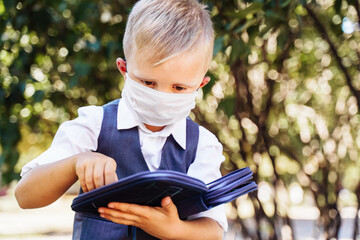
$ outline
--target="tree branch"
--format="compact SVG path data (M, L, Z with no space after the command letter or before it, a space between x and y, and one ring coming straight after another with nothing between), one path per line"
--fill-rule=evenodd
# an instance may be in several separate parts
M358 18L358 22L360 26L360 5L358 0L354 0L353 3L354 1L354 6L356 10Z
M359 225L358 215L360 208L360 184L359 184L355 192L357 197L357 204L358 204L356 213L354 221L353 239L354 240L358 239L357 238L358 232L359 234L358 223Z
M329 34L327 32L325 27L320 21L312 9L307 5L303 6L305 7L310 17L314 20L315 24L315 27L324 39L326 40L330 47L332 53L336 60L339 67L343 73L345 77L347 83L351 91L356 98L358 103L359 108L360 106L360 90L355 89L354 85L353 85L351 77L349 72L342 62L342 60L339 55L337 49L335 45L330 38ZM357 0L355 0L356 3Z

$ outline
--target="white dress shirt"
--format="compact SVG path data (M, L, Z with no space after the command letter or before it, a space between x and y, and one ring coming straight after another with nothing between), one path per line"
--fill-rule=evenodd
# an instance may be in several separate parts
M49 149L27 164L22 169L21 176L23 176L30 170L36 166L61 160L82 152L96 151L98 144L98 138L101 128L103 116L103 108L100 106L89 106L80 108L78 111L79 116L76 119L62 123L57 132ZM156 170L160 164L162 149L168 136L172 134L177 143L184 149L186 148L186 118L174 124L167 126L162 130L158 132L153 132L147 129L144 124L138 122L134 114L128 107L121 98L118 106L117 129L129 129L134 127L138 127L141 150L150 172ZM204 128L200 126L199 131L199 140L195 160L189 167L187 174L208 183L220 177L220 164L224 161L224 157L222 153L222 146L214 135ZM193 219L201 217L208 217L214 219L226 231L228 227L223 205L191 216L187 219Z

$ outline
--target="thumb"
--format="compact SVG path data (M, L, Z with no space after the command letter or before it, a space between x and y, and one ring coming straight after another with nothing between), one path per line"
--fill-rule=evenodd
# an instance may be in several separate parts
M167 212L172 213L174 212L177 213L177 209L171 198L168 196L164 198L163 198L161 202L162 209L163 207Z

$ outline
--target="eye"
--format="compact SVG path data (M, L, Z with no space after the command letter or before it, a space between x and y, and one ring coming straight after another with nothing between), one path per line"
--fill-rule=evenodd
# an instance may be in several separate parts
M148 81L141 81L144 85L149 86L153 86L156 84L154 82Z
M174 86L174 89L178 91L184 91L187 89L184 87L178 86Z

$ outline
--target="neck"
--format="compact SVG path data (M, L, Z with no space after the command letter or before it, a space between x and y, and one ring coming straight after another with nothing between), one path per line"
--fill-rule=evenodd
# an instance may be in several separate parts
M147 129L151 130L153 132L157 132L162 130L166 127L164 126L159 126L161 127L157 126L152 126L147 124L143 124L145 125Z

